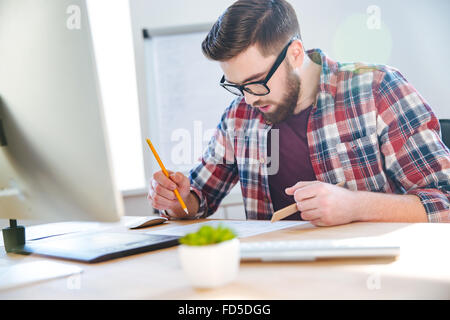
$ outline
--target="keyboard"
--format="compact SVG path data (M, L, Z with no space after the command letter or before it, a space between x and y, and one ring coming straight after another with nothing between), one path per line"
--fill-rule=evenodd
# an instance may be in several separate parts
M277 241L245 242L241 242L240 249L241 261L313 261L317 259L342 258L365 257L394 257L400 254L400 248L397 244L386 243L380 239L360 238L353 238L351 239L327 240L299 240Z

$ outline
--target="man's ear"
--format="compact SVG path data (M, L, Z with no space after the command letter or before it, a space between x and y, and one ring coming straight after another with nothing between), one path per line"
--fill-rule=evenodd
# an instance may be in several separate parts
M291 44L288 49L287 56L289 60L290 65L295 69L297 68L301 68L302 65L304 61L305 53L302 41L300 40L294 40Z

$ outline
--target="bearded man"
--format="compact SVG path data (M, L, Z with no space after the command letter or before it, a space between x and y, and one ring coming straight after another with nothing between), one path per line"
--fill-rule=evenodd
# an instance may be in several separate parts
M188 177L178 172L167 179L160 170L153 175L148 196L154 208L162 210L165 215L172 218L192 218L207 217L216 211L221 201L236 183L240 182L247 219L271 220L273 212L293 203L297 204L298 212L287 218L306 220L317 226L338 225L358 221L421 222L450 222L450 152L441 139L439 122L429 105L399 71L389 66L335 62L319 49L305 50L295 10L285 0L239 0L229 7L215 23L202 45L204 55L220 64L224 74L219 85L238 96L225 111L199 164L191 170ZM188 208L189 216L183 211L173 192L177 187ZM336 186L345 182L344 187Z

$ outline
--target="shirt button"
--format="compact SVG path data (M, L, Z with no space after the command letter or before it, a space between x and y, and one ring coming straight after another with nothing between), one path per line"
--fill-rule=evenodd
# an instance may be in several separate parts
M261 158L260 159L260 163L263 164L265 163L265 158L263 157Z

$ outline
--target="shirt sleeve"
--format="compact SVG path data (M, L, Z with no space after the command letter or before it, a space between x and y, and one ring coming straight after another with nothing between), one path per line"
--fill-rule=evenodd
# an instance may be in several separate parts
M450 222L450 152L441 139L439 122L430 107L413 86L409 84L400 72L394 69L385 72L376 92L376 100L378 112L377 123L377 129L381 147L381 151L384 155L386 172L400 190L407 194L418 196L426 211L429 222Z
M216 128L212 137L209 142L207 147L200 160L200 163L190 171L189 176L191 184L191 191L197 195L200 201L200 206L197 217L204 218L213 214L217 209L221 201L225 197L238 181L238 173L236 159L234 155L234 140L232 130L229 126L230 118L230 111L234 104L226 109L219 124Z

